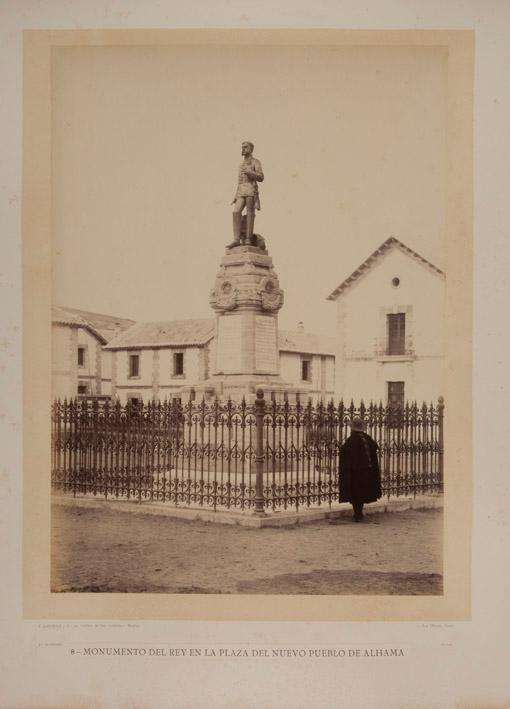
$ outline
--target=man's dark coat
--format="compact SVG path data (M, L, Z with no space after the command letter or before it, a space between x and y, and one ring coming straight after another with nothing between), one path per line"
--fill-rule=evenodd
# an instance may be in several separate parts
M379 445L367 434L360 431L352 431L349 437L342 446L340 451L339 474L339 502L366 503L375 501L381 497L381 479L377 453Z

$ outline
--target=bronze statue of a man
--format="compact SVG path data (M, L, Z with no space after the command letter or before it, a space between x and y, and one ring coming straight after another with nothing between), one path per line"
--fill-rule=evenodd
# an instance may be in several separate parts
M246 141L242 143L243 160L239 167L239 175L237 191L232 202L233 206L233 228L234 240L226 248L232 248L243 243L250 244L252 240L255 216L255 209L260 209L260 203L257 183L265 180L260 161L252 156L254 148L253 143ZM242 242L241 238L242 212L246 206L246 231Z

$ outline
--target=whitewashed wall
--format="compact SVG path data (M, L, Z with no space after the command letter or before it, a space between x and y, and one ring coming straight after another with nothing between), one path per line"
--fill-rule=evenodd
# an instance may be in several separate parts
M138 350L121 350L114 353L115 360L114 375L115 382L114 387L115 394L123 404L131 397L135 396L145 401L149 401L156 397L160 399L178 397L182 389L196 385L206 378L208 357L207 348L196 347L142 349ZM140 354L140 377L129 377L129 354ZM184 355L184 375L174 375L173 354L181 351Z
M112 365L113 353L110 351L102 349L101 376L101 395L111 396L112 392Z
M159 381L161 386L181 386L184 384L190 385L196 383L203 377L200 364L200 348L196 347L187 347L189 348L161 349L159 352ZM173 354L181 351L184 355L184 374L180 376L173 376Z
M83 383L88 385L88 394L93 395L97 395L101 394L102 347L97 338L88 331L82 328L77 328L77 339L74 357L76 361L77 386ZM85 351L84 365L80 367L77 363L78 353L78 347L83 347Z
M292 384L302 390L307 391L314 401L320 398L331 398L334 394L334 381L335 375L334 356L309 355L293 352L286 352L284 351L279 353L280 361L280 375L285 382ZM311 361L311 381L303 381L301 378L302 372L301 363L303 358L307 359Z
M115 394L124 405L130 396L136 396L144 400L148 400L152 399L153 366L153 349L133 349L131 350L123 350L115 352L116 365L115 366ZM139 355L139 375L136 377L129 377L129 359L130 355Z
M337 312L336 396L357 402L362 398L366 401L377 400L387 401L387 381L405 381L405 399L434 400L444 392L444 309L445 283L443 278L397 249L393 249L337 298ZM406 348L413 352L412 356L385 357L387 313L406 312ZM400 279L400 286L394 287L391 280L396 277Z
M65 325L52 324L52 393L53 397L62 399L76 396L76 358L72 357L73 349L73 345L71 336L72 332L72 328Z
M52 324L52 395L57 398L72 398L78 396L78 384L87 384L90 395L109 394L111 390L111 354L104 351L98 338L84 328L68 325ZM85 351L84 366L78 366L78 347L84 347Z
M162 399L182 396L180 392L184 389L186 398L190 388L198 385L210 376L211 351L215 345L212 343L203 347L169 348L115 351L111 356L115 359L113 392L123 404L131 397L137 397L146 402L156 398ZM301 377L301 353L280 352L280 372L283 380L294 385L299 389L307 391L314 400L334 397L335 364L333 355L304 355L311 360L311 382L302 382ZM140 375L137 379L128 377L128 357L130 353L140 353ZM184 352L184 374L180 376L173 376L173 352Z

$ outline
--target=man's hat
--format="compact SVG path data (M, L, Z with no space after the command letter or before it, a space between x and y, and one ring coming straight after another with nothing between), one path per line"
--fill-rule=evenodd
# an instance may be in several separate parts
M360 417L356 416L358 417L354 417L350 423L351 429L355 431L363 431L364 429L364 423L363 421Z

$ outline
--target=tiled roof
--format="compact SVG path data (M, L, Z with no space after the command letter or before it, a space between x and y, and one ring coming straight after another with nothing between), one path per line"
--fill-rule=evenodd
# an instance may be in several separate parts
M106 337L75 311L74 312L69 309L53 305L52 308L52 323L80 327L87 330L92 334L104 345L108 341Z
M202 345L209 341L214 335L215 327L215 319L191 319L187 320L165 321L142 323L136 323L110 341L106 349L122 349L132 347L181 346Z
M60 306L59 310L68 313L70 317L74 316L83 320L92 328L101 335L106 342L109 342L114 336L135 324L135 320L91 312L73 308L61 308Z
M329 300L335 300L344 291L354 283L364 274L385 254L393 248L397 248L423 265L441 277L445 276L444 272L427 260L394 237L390 237L385 241L346 279L326 298Z
M53 305L52 308L52 323L76 326L85 328L101 340L102 344L106 343L114 337L119 332L134 324L135 321L102 314L94 313L77 309Z
M173 346L197 346L207 344L215 335L215 320L211 318L137 323L131 320L93 313L76 309L52 306L52 321L56 323L80 326L91 331L108 343L105 349L116 349ZM335 337L317 335L301 331L285 331L279 330L278 346L280 351L331 355L335 355ZM113 326L117 326L117 334L114 336Z
M306 354L310 354L335 355L335 338L330 336L317 335L301 331L279 331L278 347L280 351L295 352Z
M197 346L205 344L213 338L215 333L215 319L191 319L189 320L149 322L147 323L138 323L126 330L110 341L105 349L116 349L173 346ZM279 350L291 352L301 352L309 354L324 354L335 355L335 341L333 337L323 336L297 331L279 331Z
M84 327L87 325L87 322L81 317L75 313L71 312L69 309L58 306L52 305L52 322L55 323L69 325L76 325Z

